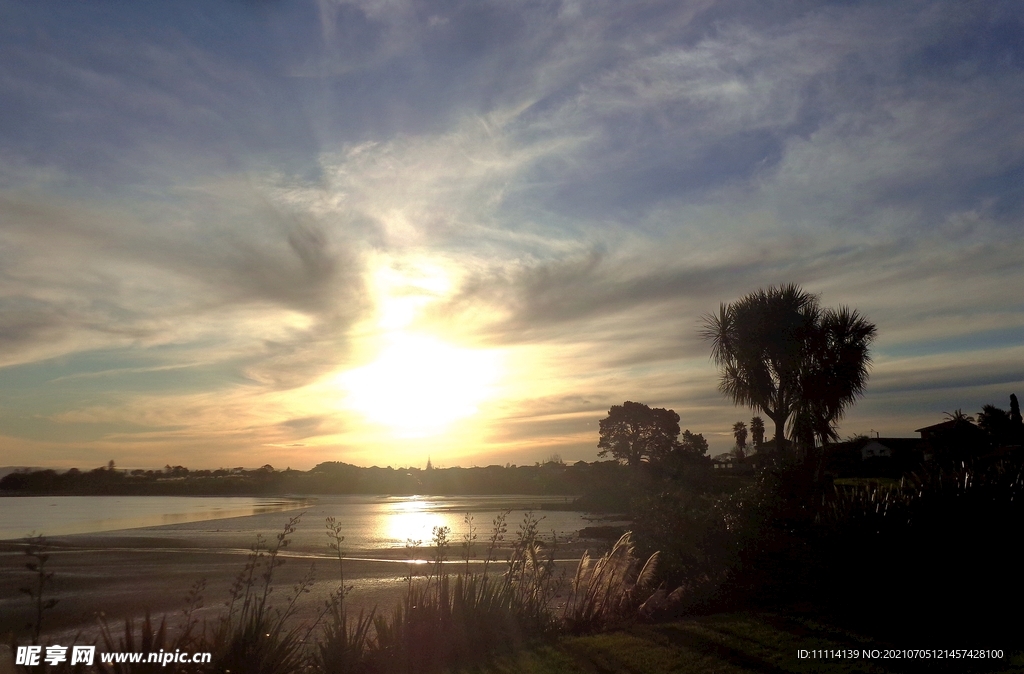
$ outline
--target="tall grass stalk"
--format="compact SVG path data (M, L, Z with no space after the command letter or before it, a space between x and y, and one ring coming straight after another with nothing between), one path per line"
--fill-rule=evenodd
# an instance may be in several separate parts
M349 619L345 606L345 597L353 587L345 585L344 564L344 552L341 545L345 538L340 534L341 528L333 516L326 519L330 547L337 555L340 586L326 603L325 610L320 614L321 627L320 634L313 648L310 663L315 671L327 674L347 674L366 671L368 666L366 656L375 610L366 616L362 610L354 621Z
M205 579L193 584L186 596L186 607L182 613L182 620L176 631L168 628L166 615L156 625L147 611L136 632L135 620L125 618L123 632L116 640L109 624L101 617L100 624L100 641L106 652L141 652L146 653L184 651L208 651L202 633L196 630L199 623L195 614L202 605L202 593L205 587ZM178 663L104 663L98 657L95 661L96 670L102 674L148 674L158 672L165 674L188 671L195 671L191 666Z
M108 624L104 621L100 623L102 644L106 652L132 652L153 653L161 651L173 652L177 649L187 649L191 645L190 630L186 630L176 638L171 638L167 629L166 616L161 619L158 625L154 625L148 610L139 626L137 636L134 620L125 618L123 635L116 641ZM181 664L169 663L167 667L159 663L104 663L98 657L95 662L98 671L104 674L148 674L158 672L170 674L185 670Z
M412 586L401 603L390 615L377 615L374 620L375 637L367 655L377 670L387 672L429 672L480 663L495 653L511 651L529 639L553 632L556 626L548 607L557 589L554 571L554 546L545 552L538 535L538 520L527 514L516 536L503 574L499 576L465 573L449 574L446 569L450 533L446 527L434 528L434 550L426 583ZM497 518L484 567L492 560L506 530L504 513Z
M311 656L311 664L314 671L326 674L349 674L370 671L367 655L370 643L370 631L374 624L375 608L367 615L362 610L354 621L348 617L341 593L337 593L328 602L326 615L323 620L319 636L314 645Z
M44 614L55 607L59 601L55 598L44 599L47 590L53 583L54 573L47 570L46 566L49 559L49 543L43 534L29 536L24 552L28 560L24 566L35 576L33 584L19 588L20 592L29 596L34 606L34 620L26 626L31 632L33 645L38 644L42 629Z
M291 519L272 545L268 546L262 536L258 536L245 565L233 584L226 612L212 636L213 658L219 670L257 674L288 674L299 670L305 663L301 626L287 626L296 609L296 603L302 594L308 593L313 581L313 569L293 588L282 609L272 607L269 600L274 588L273 582L275 570L285 562L279 555L289 544L289 539L300 519L300 515Z
M625 532L608 553L595 561L587 552L579 563L563 613L564 624L570 632L577 633L593 631L637 616L640 605L652 595L651 590L660 553L656 552L645 561L636 556L631 532Z

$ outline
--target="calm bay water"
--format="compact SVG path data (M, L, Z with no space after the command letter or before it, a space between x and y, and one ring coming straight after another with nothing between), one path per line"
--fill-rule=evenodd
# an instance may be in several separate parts
M434 527L450 527L452 543L456 545L473 535L479 545L491 536L494 518L508 510L506 539L511 539L529 512L539 520L541 533L565 540L589 524L583 512L541 509L546 505L564 506L570 500L565 497L509 496L448 496L444 497L330 496L304 498L99 496L93 497L58 496L0 498L0 539L20 538L32 533L74 540L97 539L123 546L247 549L259 533L271 541L292 516L302 515L292 538L291 551L322 552L327 543L325 519L333 516L340 526L348 550L383 550L430 544Z
M92 496L12 497L0 499L0 540L21 538L33 533L51 536L92 533L228 518L283 511L302 506L304 501L292 499L240 497Z

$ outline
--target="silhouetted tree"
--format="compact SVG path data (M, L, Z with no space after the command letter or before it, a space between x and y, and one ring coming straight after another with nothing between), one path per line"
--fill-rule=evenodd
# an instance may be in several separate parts
M964 413L961 408L957 408L954 412L944 412L944 416L949 420L959 423L966 422L973 424L975 420L973 416Z
M986 434L993 445L999 446L1011 442L1013 427L1010 412L986 403L977 417L978 425Z
M734 450L736 458L741 461L745 458L746 454L747 438L748 432L746 424L742 421L738 421L733 426L732 430L736 444Z
M750 426L750 430L752 437L752 443L755 450L759 450L764 441L764 436L765 428L763 419L759 416L755 416L751 419Z
M1015 394L1010 394L1010 433L1008 443L1016 445L1024 444L1024 421L1022 417L1018 400Z
M709 446L707 441L702 434L697 434L691 433L688 429L683 432L681 441L679 442L677 450L684 459L694 460L706 458Z
M748 430L746 425L743 421L739 421L734 424L732 429L737 448L745 450L747 443Z
M876 334L876 327L865 319L855 310L842 306L837 309L817 310L805 343L805 352L800 371L800 395L796 404L794 423L796 436L803 432L805 448L813 447L817 438L822 445L839 439L834 427L842 418L847 407L862 395L867 381L870 362L869 346Z
M702 434L692 432L687 429L682 434L681 438L674 443L670 451L665 454L660 454L651 460L649 465L653 467L659 477L677 480L694 485L692 479L700 480L701 468L710 468L710 459L707 455L708 451L708 443Z
M857 312L842 306L837 310L820 308L817 297L792 284L755 291L731 304L722 304L718 314L705 316L702 337L712 343L712 357L721 369L720 389L735 402L761 411L774 422L776 447L784 446L787 422L793 414L797 415L795 435L804 438L834 439L834 423L843 416L844 409L863 392L870 360L868 348L877 330Z
M816 303L815 297L794 285L759 290L731 304L721 304L718 315L706 316L702 337L712 342L712 357L722 370L720 389L737 403L761 410L776 424L776 446L781 446L785 435L785 425L799 396L799 370L802 354L802 345L809 331L809 311Z
M674 411L661 408L653 408L641 403L626 401L621 405L611 406L608 417L599 421L600 435L598 446L601 450L599 456L604 457L610 453L614 458L636 468L645 460L654 461L667 457L676 447L679 431L679 416Z

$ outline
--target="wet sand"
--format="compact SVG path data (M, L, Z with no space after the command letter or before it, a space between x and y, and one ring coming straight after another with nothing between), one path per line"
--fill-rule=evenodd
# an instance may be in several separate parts
M273 542L288 514L278 513L219 521L50 538L47 569L55 575L43 597L58 599L58 606L44 613L43 628L51 642L71 641L75 635L90 642L99 636L99 620L106 620L115 636L122 633L125 618L138 621L148 612L155 617L166 616L170 628L181 623L188 593L195 583L205 580L199 618L214 623L223 612L232 583L245 564L257 531ZM410 571L416 577L427 571L423 564L409 564L409 560L430 558L431 547L345 549L345 584L353 587L346 601L350 610L392 610L406 591ZM275 570L273 603L280 605L313 567L315 579L299 600L297 619L311 623L324 603L340 587L338 561L329 548L322 520L313 515L305 520L282 555L287 562ZM0 636L21 632L35 618L32 603L19 589L37 581L25 567L24 544L4 540L0 545ZM561 530L556 556L570 573L584 549L604 550L607 541L581 540ZM481 531L473 551L472 566L480 570L489 532ZM449 555L451 565L465 568L459 538L454 536ZM503 565L499 561L490 568L500 573Z

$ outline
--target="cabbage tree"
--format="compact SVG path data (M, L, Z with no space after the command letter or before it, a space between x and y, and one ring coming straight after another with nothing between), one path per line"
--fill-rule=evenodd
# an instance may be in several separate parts
M721 370L720 390L736 403L758 410L774 422L776 449L785 445L787 422L791 421L792 436L814 443L815 437L824 442L835 438L835 426L851 403L862 394L867 380L870 357L868 348L876 333L876 327L850 308L822 309L816 296L793 284L760 289L730 304L721 304L718 314L705 315L701 336L712 344L712 358Z

